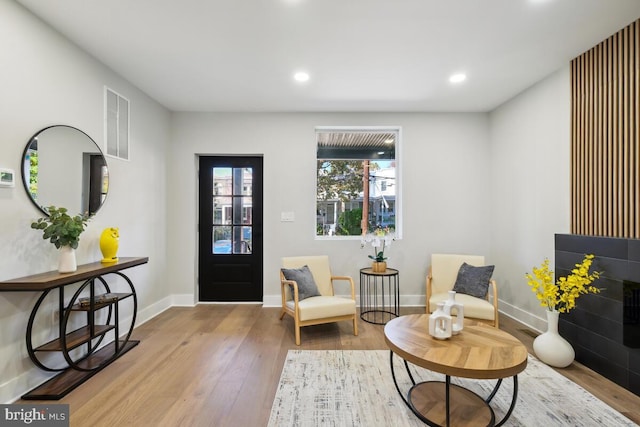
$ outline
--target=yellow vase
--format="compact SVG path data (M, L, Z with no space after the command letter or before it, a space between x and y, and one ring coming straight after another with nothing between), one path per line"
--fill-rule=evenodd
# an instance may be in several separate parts
M117 253L119 242L119 229L113 227L104 229L101 235L100 240L100 248L103 255L102 263L113 263L119 261L116 255Z

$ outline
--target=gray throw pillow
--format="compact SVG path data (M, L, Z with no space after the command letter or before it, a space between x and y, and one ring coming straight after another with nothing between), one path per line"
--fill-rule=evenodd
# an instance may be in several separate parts
M485 298L488 291L490 280L494 270L494 265L478 267L463 263L458 272L457 278L452 291L469 295L480 298Z
M302 266L304 267L293 269L288 269L282 268L281 270L286 280L296 281L298 286L298 296L300 301L313 296L320 296L320 294L312 274L307 265ZM293 295L293 286L290 285L291 291Z

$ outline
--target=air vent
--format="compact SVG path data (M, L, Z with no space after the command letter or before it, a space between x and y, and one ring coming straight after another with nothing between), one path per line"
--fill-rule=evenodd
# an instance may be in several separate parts
M116 92L109 88L105 87L105 147L104 152L108 156L125 160L130 160L129 139L129 123L130 115L129 100Z

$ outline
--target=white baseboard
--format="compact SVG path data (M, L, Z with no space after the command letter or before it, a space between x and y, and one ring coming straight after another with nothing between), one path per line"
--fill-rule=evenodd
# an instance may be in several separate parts
M6 404L10 404L20 399L22 395L42 384L57 374L44 371L34 366L21 374L0 385L0 400Z
M425 295L400 295L400 307L425 307Z
M281 307L282 303L282 299L281 294L276 294L278 295L264 295L263 298L263 307Z
M544 332L547 328L547 324L546 320L525 311L517 307L500 300L499 301L499 312L513 319L538 332Z
M195 306L198 302L196 300L196 296L193 294L178 294L170 296L172 303L170 306L176 306L191 307Z
M170 296L162 299L148 306L141 310L138 310L136 322L136 327L141 325L145 323L149 320L158 315L172 306L172 297Z

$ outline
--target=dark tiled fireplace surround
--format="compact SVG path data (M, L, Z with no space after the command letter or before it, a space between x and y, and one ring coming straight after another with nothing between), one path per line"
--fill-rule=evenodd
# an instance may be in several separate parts
M577 307L568 314L561 314L559 328L561 335L571 343L576 353L576 360L637 395L640 395L640 325L638 320L640 297L640 240L563 234L555 234L555 277L565 276L581 261L586 253L593 253L596 257L592 270L602 271L602 277L594 284L603 289L601 293L584 295L578 299Z

